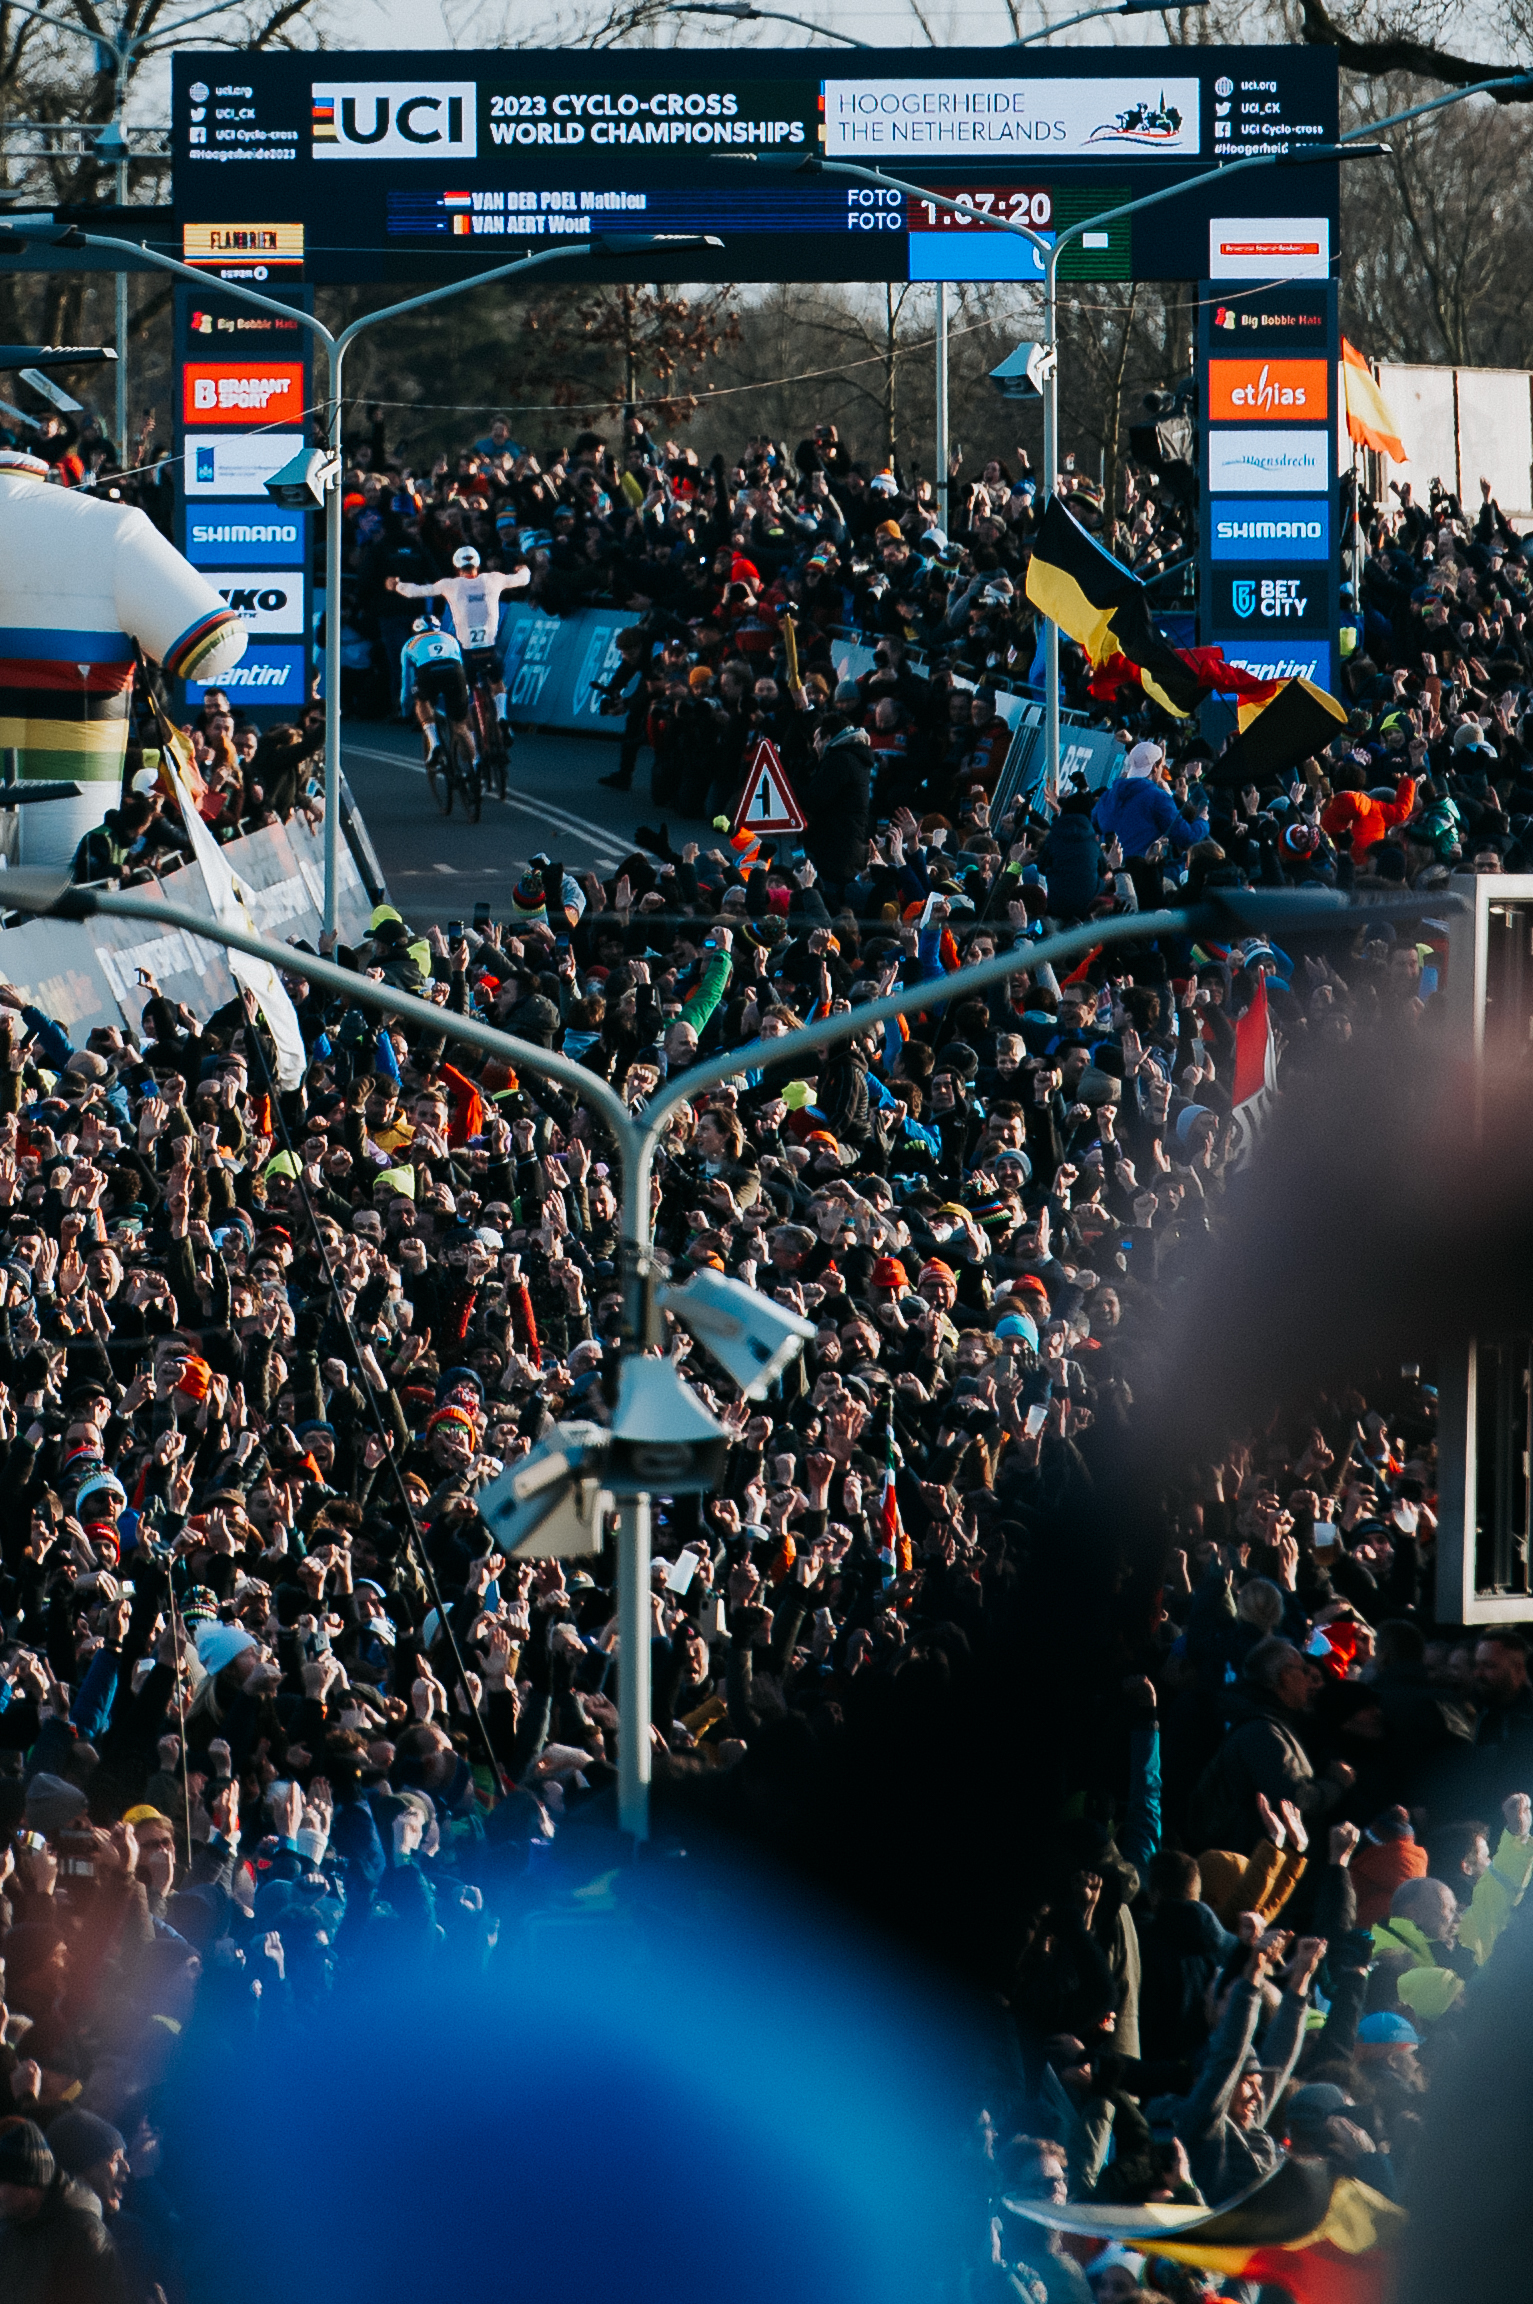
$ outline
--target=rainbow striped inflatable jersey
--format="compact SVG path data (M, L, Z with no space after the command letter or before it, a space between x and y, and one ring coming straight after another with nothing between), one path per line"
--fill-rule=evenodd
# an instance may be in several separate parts
M14 451L0 451L0 748L15 748L20 778L119 782L128 732L134 641L172 677L216 681L241 659L247 640L242 620L137 508L100 501L47 482L48 466Z

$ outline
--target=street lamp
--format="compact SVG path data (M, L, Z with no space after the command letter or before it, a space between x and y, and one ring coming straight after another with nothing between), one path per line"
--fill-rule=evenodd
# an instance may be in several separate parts
M668 12L734 19L741 22L767 20L782 21L811 33L817 38L839 40L855 48L871 48L873 44L848 33L816 25L809 21L773 8L762 8L752 5L750 0L668 0ZM1208 0L1189 0L1192 5L1206 5Z
M619 1807L621 1827L639 1841L648 1837L649 1731L650 1492L632 1444L707 1448L711 1436L695 1422L683 1433L655 1420L654 1393L663 1385L660 1419L677 1409L676 1389L651 1357L663 1348L663 1313L675 1313L731 1373L763 1388L792 1356L793 1326L770 1301L711 1275L662 1289L653 1251L650 1182L655 1153L675 1108L713 1086L766 1063L789 1066L945 997L939 984L924 980L768 1041L761 1040L693 1065L632 1112L610 1084L566 1055L531 1045L482 1022L181 906L154 892L77 887L56 871L7 872L0 891L7 909L80 921L95 914L153 921L245 953L346 996L351 1002L458 1041L571 1089L610 1131L622 1170L621 1241L625 1378L610 1439L589 1427L561 1427L537 1462L520 1459L492 1510L514 1539L536 1544L543 1485L563 1484L546 1512L563 1506L564 1537L547 1539L550 1551L571 1543L570 1520L582 1518L594 1536L596 1495L619 1494ZM1390 897L1353 904L1340 892L1230 889L1210 891L1193 907L1099 919L961 969L952 989L983 992L1024 971L1073 960L1093 948L1166 936L1230 938L1253 931L1284 939L1303 926L1342 928L1349 922L1463 913L1468 907L1459 896ZM684 1396L680 1412L697 1420L702 1404ZM665 1477L654 1477L655 1492L672 1493ZM613 1442L628 1455L614 1470Z
M1057 24L1043 26L1006 44L1007 48L1019 48L1050 39L1056 35L1088 21L1113 16L1154 14L1167 12L1168 0L1117 0L1115 5L1093 7ZM1170 0L1170 4L1179 6L1202 7L1209 5L1209 0Z
M656 249L720 248L724 242L714 234L679 233L600 233L556 245L366 314L336 335L311 313L233 283L219 282L217 292L306 328L326 348L329 370L325 455L313 450L298 460L309 472L297 501L306 506L324 503L326 514L326 612L325 701L327 788L323 922L327 934L336 929L341 757L340 732L342 518L341 514L342 382L345 353L358 335L389 320L556 261L591 255L632 256ZM204 272L146 246L87 232L49 216L0 219L0 253L17 240L51 240L54 244L130 252L137 261L187 281L206 294L209 284ZM276 475L273 485L296 486L294 465ZM322 491L312 484L316 470L323 479Z
M113 167L118 208L127 206L128 168L131 152L121 123L129 68L140 55L157 52L156 34L164 35L158 46L174 45L185 27L229 9L234 0L217 0L168 26L161 26L156 13L139 33L114 39L108 33L64 20L21 0L5 0L10 12L38 20L53 30L87 40L95 51L97 72L110 71L113 79L112 114L92 141L92 154L103 166ZM127 410L127 273L119 270L115 279L115 330L117 353L115 432L119 461L126 462Z

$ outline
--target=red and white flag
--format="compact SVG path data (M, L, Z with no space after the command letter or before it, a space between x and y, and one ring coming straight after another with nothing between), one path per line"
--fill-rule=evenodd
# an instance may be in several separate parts
M913 1559L912 1545L903 1528L896 1493L895 1450L892 1403L886 1420L887 1444L886 1464L879 1520L879 1555L886 1587L911 1570Z
M1239 1130L1239 1139L1230 1166L1237 1169L1249 1162L1257 1135L1267 1119L1276 1085L1276 1060L1265 973L1258 973L1256 991L1248 1010L1236 1021L1232 1101L1233 1115Z

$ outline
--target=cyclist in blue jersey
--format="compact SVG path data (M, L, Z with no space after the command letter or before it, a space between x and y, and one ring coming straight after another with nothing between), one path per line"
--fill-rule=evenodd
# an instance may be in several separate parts
M435 711L440 702L454 734L466 740L471 756L475 756L473 732L469 722L469 697L461 647L455 637L444 631L433 616L418 617L401 651L401 713L408 713L413 702L414 715L423 735L426 764L429 770L438 750Z

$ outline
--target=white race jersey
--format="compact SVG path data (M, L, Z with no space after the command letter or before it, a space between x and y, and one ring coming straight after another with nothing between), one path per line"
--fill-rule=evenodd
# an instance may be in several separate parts
M422 586L399 581L395 588L399 595L412 599L439 598L447 604L454 633L465 651L487 650L495 645L502 599L530 583L530 572L524 566L510 572L484 571L447 578Z

